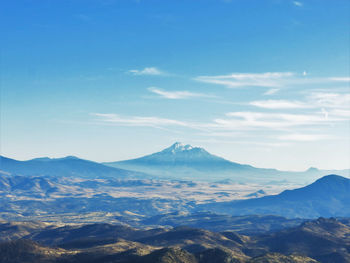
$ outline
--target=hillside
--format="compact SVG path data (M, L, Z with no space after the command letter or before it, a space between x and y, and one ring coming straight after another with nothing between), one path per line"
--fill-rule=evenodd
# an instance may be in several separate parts
M184 227L165 229L155 229L143 230L108 224L78 225L74 226L36 225L28 236L12 235L13 239L0 243L0 263L34 262L39 263L90 263L94 262L107 263L218 263L278 263L282 262L291 263L335 263L347 263L350 259L350 227L333 218L318 218L320 219L305 222L298 226L284 229L274 233L246 236L231 232L213 232L199 229ZM3 226L2 230L8 233L15 223L11 223ZM17 229L20 233L22 229Z
M287 254L297 252L300 254L307 255L322 262L330 262L345 263L350 262L350 256L349 252L350 244L350 228L335 219L331 219L319 218L318 220L306 222L295 228L283 230L283 231L275 233L269 236L262 237L258 242L258 246L267 247L268 251L278 252L283 254Z
M224 213L234 215L265 214L270 214L279 215L291 218L314 218L322 216L324 217L341 216L345 217L350 216L350 179L335 175L329 175L319 179L310 185L297 189L291 190L287 190L279 194L257 198L228 202L222 202L200 205L199 210L207 210L220 213Z

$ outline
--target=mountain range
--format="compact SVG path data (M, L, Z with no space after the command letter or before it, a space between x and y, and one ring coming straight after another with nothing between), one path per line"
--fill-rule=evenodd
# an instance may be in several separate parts
M249 182L266 183L287 181L301 183L310 183L314 180L324 175L334 173L345 176L350 176L350 170L333 171L327 170L320 170L316 168L311 168L305 171L299 172L294 172L282 171L275 169L257 168L250 165L233 162L209 153L204 149L199 147L195 147L177 142L169 147L159 152L134 159L122 161L103 163L112 167L126 169L143 172L163 178L212 181L219 180L229 179L233 181L244 183Z
M73 156L69 156L62 158L38 158L26 161L20 161L2 156L0 156L0 172L6 174L32 176L43 176L74 177L97 178L112 177L116 178L137 177L141 176L146 177L145 173L125 170L124 169L109 167L102 164L77 158Z
M307 184L324 175L333 173L344 176L350 177L350 170L320 170L316 168L311 168L302 172L298 172L280 171L276 169L257 168L250 165L233 162L211 154L202 148L176 142L169 147L159 152L134 159L122 161L101 163L80 159L73 156L69 156L62 158L38 158L26 161L19 161L5 157L0 156L0 172L18 175L43 176L76 176L90 178L103 178L107 177L118 178L148 178L165 179L188 180L211 181L221 181L228 180L232 182L247 183L260 183L265 184L291 182L301 184Z
M311 169L312 176L278 171L274 169L261 169L232 162L213 155L201 148L176 143L160 152L136 159L124 161L116 164L124 167L112 167L102 164L73 157L57 158L58 159L42 158L25 161L18 161L4 157L0 157L0 210L2 218L17 218L24 215L36 218L48 213L59 218L58 214L79 213L89 218L90 213L122 213L121 218L115 214L113 221L147 222L141 219L142 216L149 217L176 212L195 213L210 212L232 216L255 215L275 215L291 218L310 218L340 216L350 216L350 186L349 179L338 175L318 176L323 171ZM307 186L270 195L266 190L283 180L297 180L296 178L314 182ZM156 175L157 171L165 171L168 176ZM287 183L283 189L293 189L296 184L289 188ZM94 215L89 220L102 220ZM226 179L213 182L221 176ZM190 219L190 215L181 219L185 221ZM180 173L185 170L188 172L187 176ZM194 180L182 180L188 176ZM253 189L247 193L245 189ZM209 179L211 182L201 182Z

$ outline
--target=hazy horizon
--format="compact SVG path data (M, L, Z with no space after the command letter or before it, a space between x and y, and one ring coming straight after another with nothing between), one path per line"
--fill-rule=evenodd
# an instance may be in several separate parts
M156 152L151 152L141 155L137 156L133 156L127 159L115 159L98 161L94 160L86 159L79 156L72 155L54 156L35 156L30 158L24 159L17 159L15 160L24 161L28 161L30 160L44 158L57 159L69 157L75 157L81 159L85 159L85 160L97 162L102 163L115 162L129 160L135 159L153 154L153 153L157 153L165 149L172 147L174 144L179 143L183 145L188 145L181 142L175 142L171 145L169 145L163 148ZM283 170L286 171L290 171L301 172L307 170L311 168L316 168L320 170L349 170L350 168L336 169L323 169L319 167L316 167L310 166L303 170L296 170L298 169L292 170ZM275 167L257 167L255 168L260 168L277 169L283 171L282 169L279 169ZM202 147L198 146L190 145L194 148L201 148L205 150L207 150ZM225 158L223 159L229 160L227 161L235 162L235 160L231 160ZM14 157L7 156L3 156L5 157L15 159ZM249 163L240 163L243 164L250 165L255 166ZM223 157L219 155L215 154L213 154L214 156ZM211 154L213 153L208 152Z

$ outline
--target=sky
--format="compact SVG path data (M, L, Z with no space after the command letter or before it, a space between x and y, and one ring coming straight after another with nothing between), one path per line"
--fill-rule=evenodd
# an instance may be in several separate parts
M45 156L60 157L71 155L95 161L114 161L134 158L162 150L177 141L205 148L209 152L232 161L262 167L286 170L304 170L310 167L325 169L350 169L350 2L346 0L306 0L300 1L278 0L76 0L11 0L0 3L1 62L1 122L0 147L1 155L21 160Z

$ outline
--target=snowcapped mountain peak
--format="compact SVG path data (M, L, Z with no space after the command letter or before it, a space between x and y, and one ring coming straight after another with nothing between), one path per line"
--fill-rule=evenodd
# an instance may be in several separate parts
M220 157L209 153L204 148L198 147L194 147L188 144L184 144L176 141L175 143L159 152L156 152L139 158L117 162L110 163L111 166L138 171L146 172L154 175L175 177L182 174L186 178L190 178L198 176L202 176L207 177L208 173L214 173L210 175L225 174L231 170L240 171L246 170L250 172L254 167L231 162Z
M170 152L175 154L176 153L187 151L189 151L198 147L192 147L192 146L188 144L186 145L180 142L177 142L175 143L168 148L162 151L165 152Z

